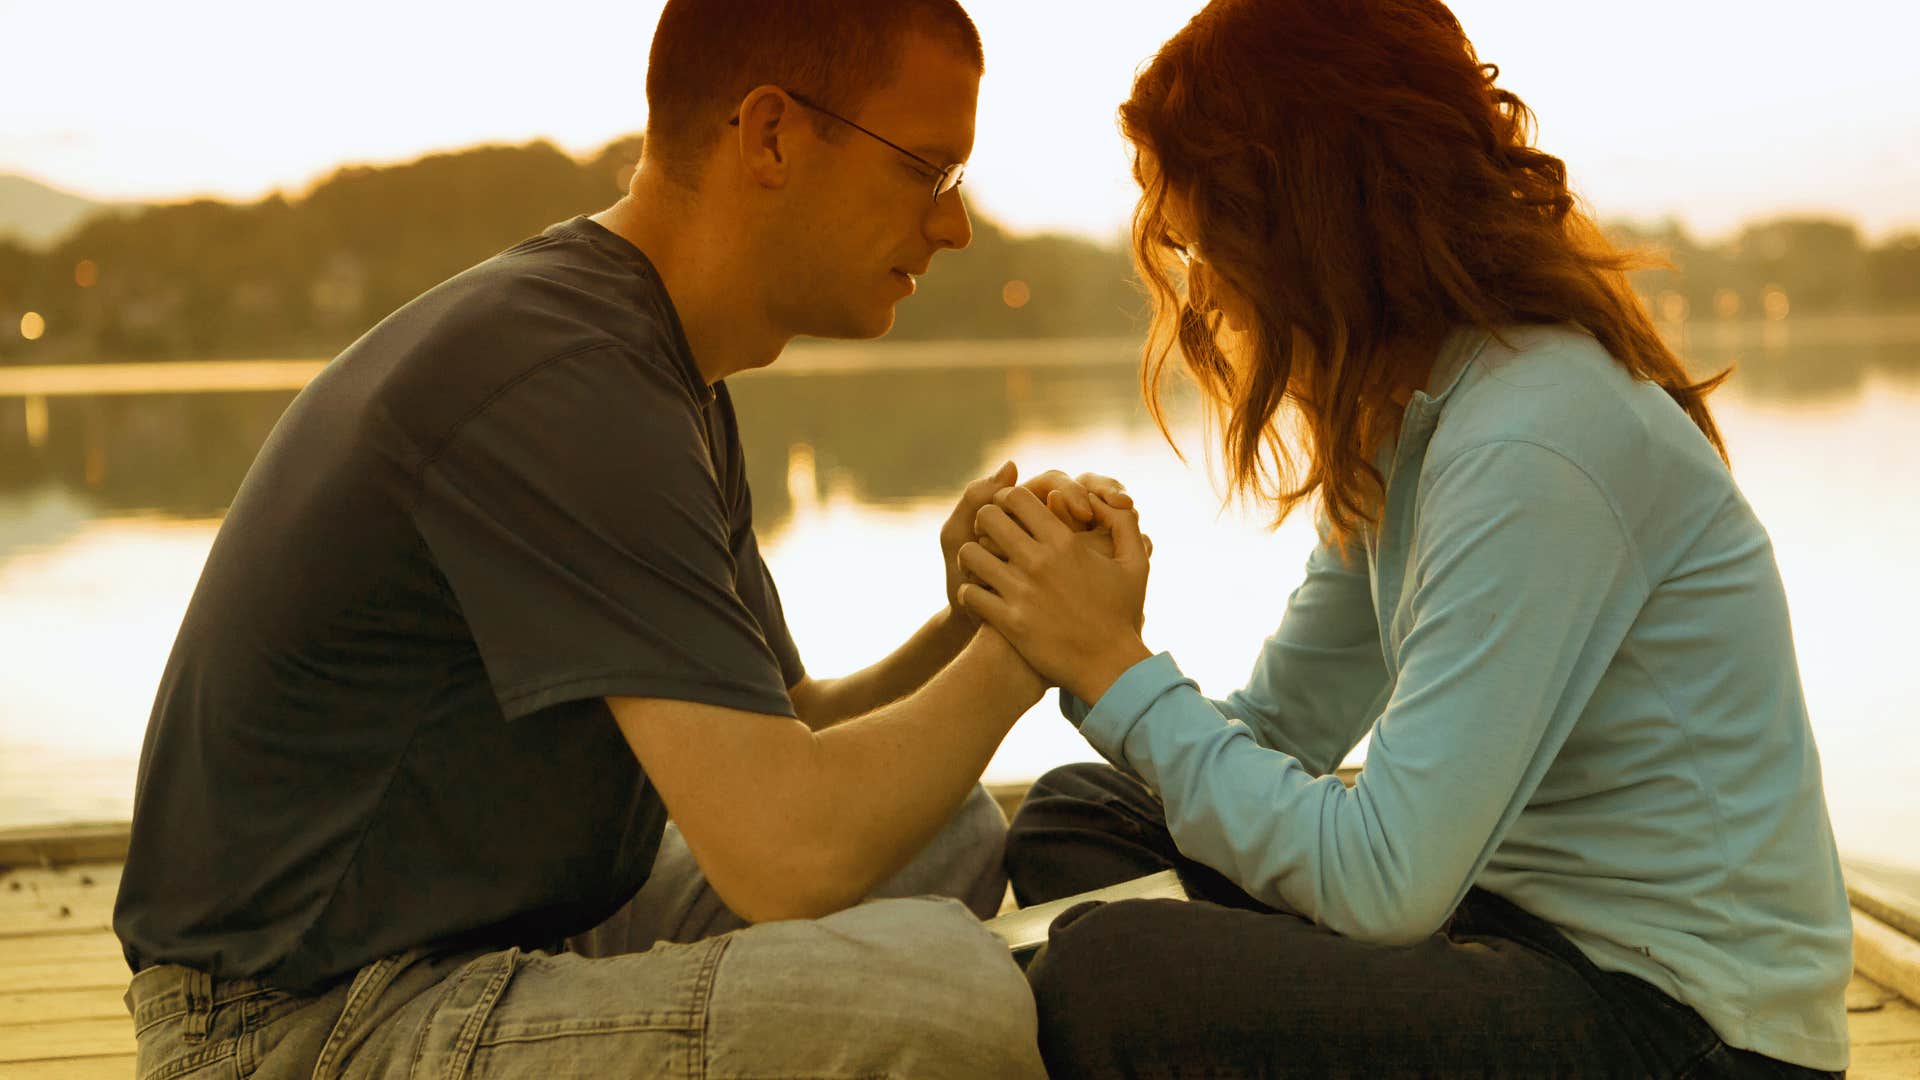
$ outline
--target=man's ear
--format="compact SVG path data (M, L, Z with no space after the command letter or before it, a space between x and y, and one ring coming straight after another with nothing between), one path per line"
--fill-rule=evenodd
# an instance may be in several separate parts
M741 102L738 114L738 149L743 167L751 178L764 187L777 189L785 186L788 178L789 154L801 110L775 86L763 85L749 92Z

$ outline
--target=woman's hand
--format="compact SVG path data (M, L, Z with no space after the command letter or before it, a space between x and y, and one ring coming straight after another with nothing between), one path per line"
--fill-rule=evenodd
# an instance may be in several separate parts
M1098 700L1125 669L1151 655L1140 636L1149 563L1147 547L1133 510L1116 508L1095 494L1088 497L1095 532L1078 532L1060 521L1031 490L1007 487L975 517L980 539L961 546L958 561L971 580L958 590L961 606L1003 634L1040 674L1090 703ZM1100 532L1111 536L1112 556L1102 553Z
M1021 486L1031 491L1061 522L1078 529L1090 529L1096 527L1091 500L1096 495L1113 508L1125 510L1133 508L1133 501L1119 481L1099 474L1085 473L1070 479L1062 470L1048 470L1025 481Z
M1081 531L1096 529L1091 499L1097 495L1110 506L1125 510L1134 506L1122 483L1112 478L1087 472L1074 479L1058 469L1037 474L1020 485L1041 500L1061 522ZM940 532L949 608L970 626L977 624L977 619L964 611L957 599L958 589L969 580L956 558L960 546L975 539L977 512L990 503L995 493L1012 485L1019 475L1015 462L1007 461L992 475L969 484Z

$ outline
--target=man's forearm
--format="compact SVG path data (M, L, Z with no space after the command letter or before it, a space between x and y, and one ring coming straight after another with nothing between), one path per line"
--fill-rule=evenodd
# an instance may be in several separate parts
M709 705L666 703L651 718L621 706L615 712L642 763L648 765L688 845L721 899L746 920L813 919L858 902L930 841L969 794L1007 731L1044 693L1044 684L999 633L983 629L949 666L911 696L819 733L779 717L734 716L724 724ZM718 783L686 767L694 761L723 761Z
M819 733L792 720L671 701L648 704L615 699L615 714L640 760L650 771L697 861L724 902L750 921L816 917L855 903L923 847L961 805L1011 725L1044 694L1044 684L996 631L981 631L952 663L908 697ZM693 765L725 762L718 780Z
M954 813L972 789L1008 730L1044 693L1045 686L1003 639L990 631L971 640L958 657L908 697L816 735L812 805L825 815L814 819L806 831L828 840L826 878L839 888L823 901L829 911L855 902L910 859Z
M817 732L845 720L864 715L913 694L956 658L972 638L976 627L970 619L948 607L925 622L908 640L881 661L848 676L812 681L805 695L797 695L794 703L802 721Z

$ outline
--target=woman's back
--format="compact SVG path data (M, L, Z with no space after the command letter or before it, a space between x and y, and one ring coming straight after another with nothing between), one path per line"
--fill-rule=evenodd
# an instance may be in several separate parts
M1379 536L1389 542L1407 522L1404 550L1385 542L1373 552L1376 595L1389 667L1393 671L1423 574L1422 518L1450 513L1430 495L1450 468L1518 446L1559 457L1603 495L1626 544L1629 567L1598 600L1593 624L1625 627L1616 647L1600 632L1576 644L1589 652L1571 665L1595 676L1582 708L1547 728L1526 780L1534 785L1476 881L1562 928L1601 968L1634 973L1693 1006L1730 1041L1786 1057L1817 1048L1823 1058L1845 1044L1843 993L1851 962L1849 915L1794 655L1785 599L1768 537L1708 440L1662 388L1632 377L1591 338L1573 328L1526 327L1503 333L1435 397L1418 396L1410 407ZM1566 565L1568 588L1529 598L1529 603L1557 604L1598 567ZM1397 576L1410 584L1389 597L1379 587Z

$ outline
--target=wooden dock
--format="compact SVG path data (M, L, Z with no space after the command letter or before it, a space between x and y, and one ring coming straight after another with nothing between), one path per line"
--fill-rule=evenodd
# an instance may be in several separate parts
M10 1080L74 1080L134 1075L133 1030L122 1000L129 974L109 924L127 838L124 824L0 834L0 1075ZM1853 1063L1848 1075L1859 1080L1920 1077L1920 980L1920 951L1904 894L1874 878L1855 890L1856 975L1847 991Z

